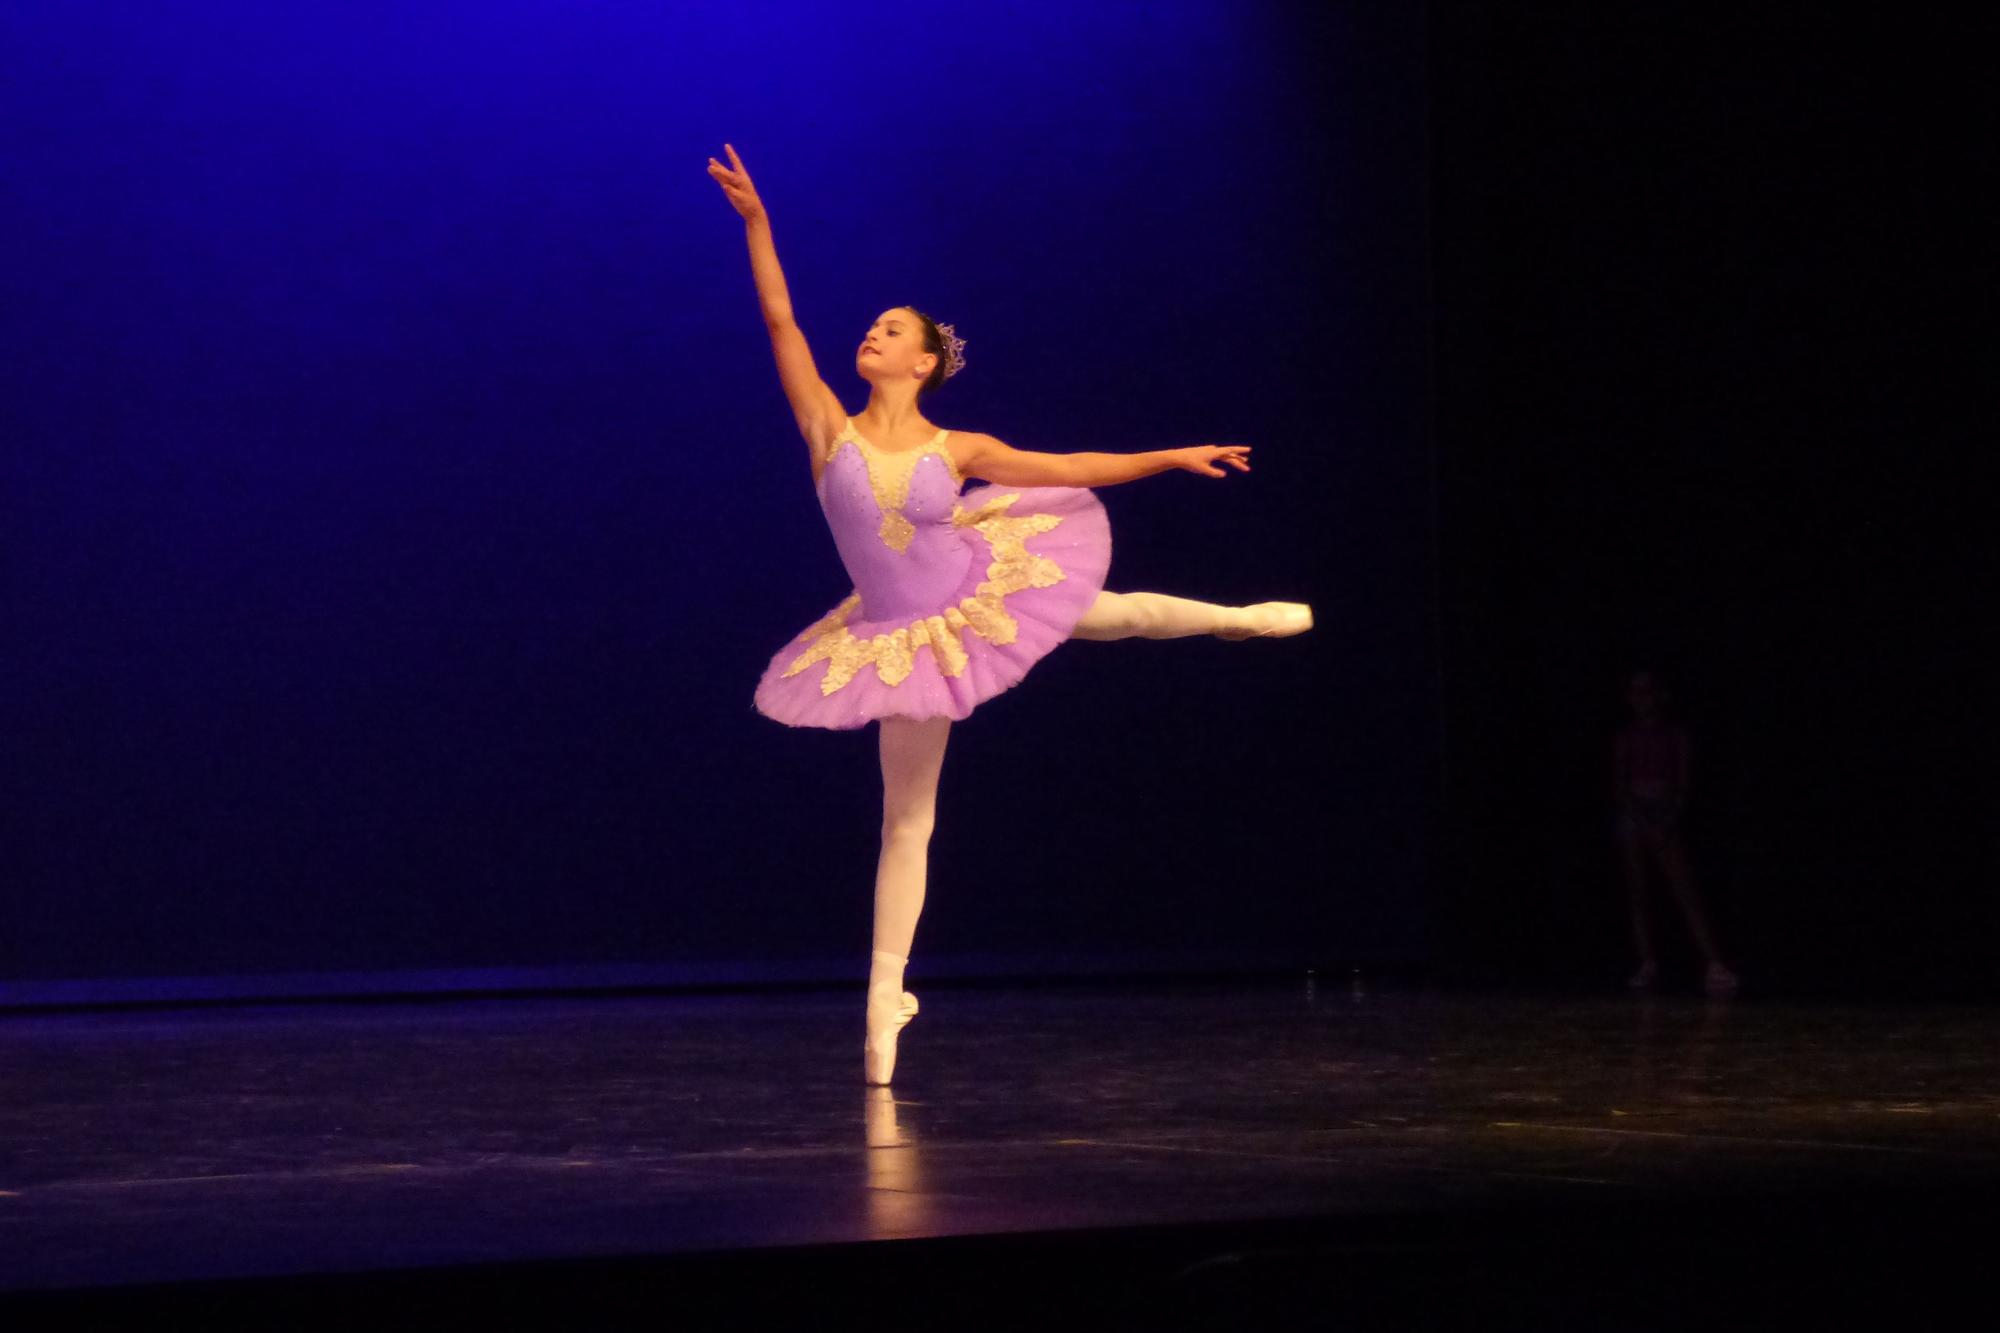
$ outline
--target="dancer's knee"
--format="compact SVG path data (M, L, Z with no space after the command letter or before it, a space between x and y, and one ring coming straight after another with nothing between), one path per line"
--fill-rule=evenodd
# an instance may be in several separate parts
M934 811L923 810L885 812L881 832L883 845L926 846L932 835L935 823Z
M1157 637L1157 631L1162 628L1165 618L1162 612L1158 596L1153 594L1134 593L1124 595L1122 609L1127 633L1139 637Z

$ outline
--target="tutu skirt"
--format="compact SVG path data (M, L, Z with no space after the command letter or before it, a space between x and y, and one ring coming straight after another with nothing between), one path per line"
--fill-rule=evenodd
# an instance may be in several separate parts
M1034 664L1067 638L1103 588L1111 553L1110 527L1102 504L1089 489L1070 487L1006 488L981 484L964 492L951 519L955 534L973 549L961 584L926 613L873 621L864 618L860 588L774 653L756 688L753 705L763 715L790 726L853 729L887 716L964 719L979 704L1020 682Z

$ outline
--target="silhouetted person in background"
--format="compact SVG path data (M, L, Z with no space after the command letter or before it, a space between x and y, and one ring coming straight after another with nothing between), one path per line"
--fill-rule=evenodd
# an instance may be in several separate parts
M1619 733L1614 744L1613 787L1617 808L1616 831L1624 860L1638 968L1629 981L1632 988L1646 990L1657 984L1658 964L1648 913L1645 869L1649 858L1658 867L1683 912L1694 941L1707 962L1703 988L1711 995L1734 993L1739 979L1721 960L1699 895L1695 887L1679 830L1690 784L1691 748L1685 728L1661 715L1666 695L1653 673L1639 670L1628 678L1626 695L1633 717Z

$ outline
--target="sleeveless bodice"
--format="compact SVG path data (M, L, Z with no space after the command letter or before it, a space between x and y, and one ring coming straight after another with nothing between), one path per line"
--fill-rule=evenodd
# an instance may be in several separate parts
M862 614L868 621L932 614L965 579L974 551L955 531L953 520L964 479L943 443L948 432L942 430L917 449L886 451L864 440L850 418L833 442L819 479L818 495L841 560L861 599Z
M1104 509L1088 488L966 486L942 430L917 449L886 451L863 438L848 417L821 464L815 490L853 590L773 655L757 687L754 706L765 715L790 725L851 729L891 717L964 719L978 704L1015 685L1041 657L1067 638L1102 589L1112 547Z
M1626 777L1629 790L1641 794L1654 794L1668 791L1676 786L1680 775L1679 752L1683 738L1676 727L1633 727L1627 734L1628 757Z

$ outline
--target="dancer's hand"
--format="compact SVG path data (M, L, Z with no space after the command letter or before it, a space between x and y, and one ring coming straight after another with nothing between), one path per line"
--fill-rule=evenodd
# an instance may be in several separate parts
M1246 473L1251 470L1247 457L1251 446L1230 445L1226 446L1195 446L1169 451L1174 455L1177 467L1211 476L1219 477L1226 475L1217 463L1226 463Z
M746 221L755 219L764 215L764 207L747 172L732 146L725 143L725 149L734 168L724 166L712 156L708 160L708 171L721 187L730 203Z

